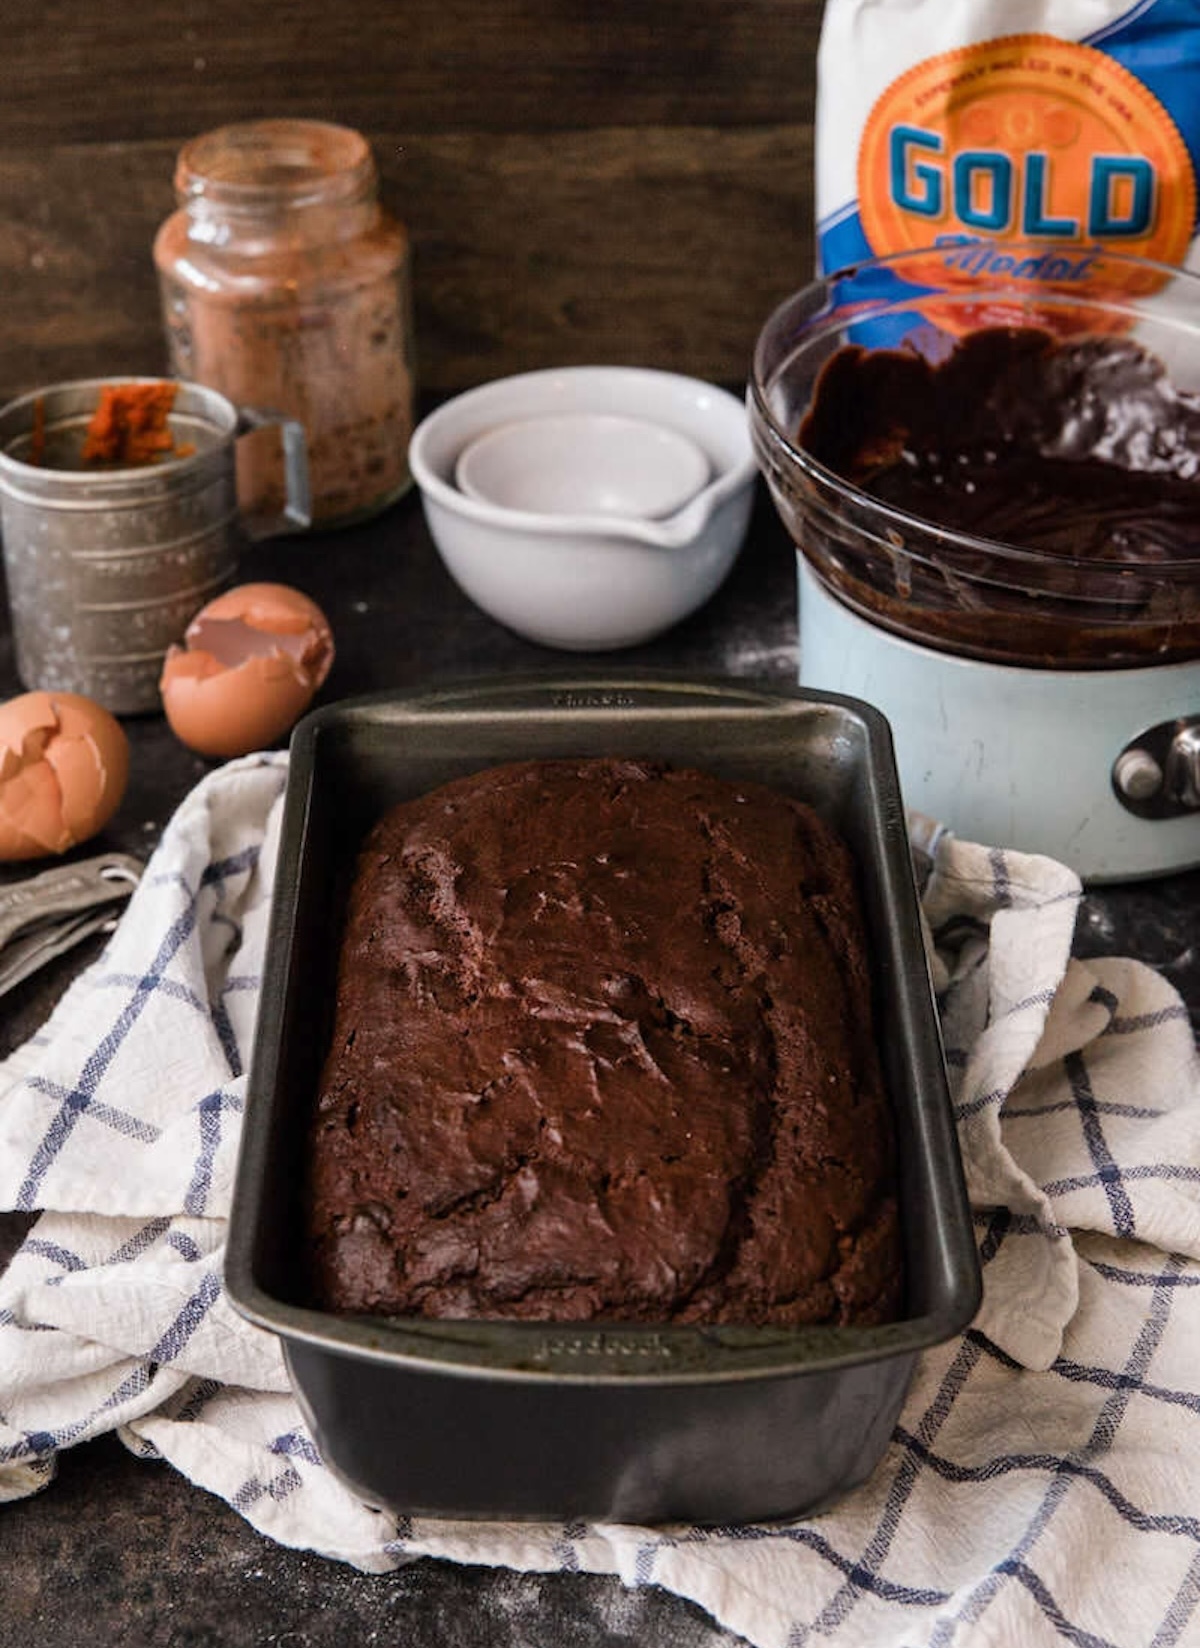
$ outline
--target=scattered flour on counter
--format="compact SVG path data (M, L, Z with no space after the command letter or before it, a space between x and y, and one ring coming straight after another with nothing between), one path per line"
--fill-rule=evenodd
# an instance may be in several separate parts
M794 638L785 643L767 644L750 639L734 636L730 640L722 656L722 670L733 677L783 677L794 679L797 673L798 651Z

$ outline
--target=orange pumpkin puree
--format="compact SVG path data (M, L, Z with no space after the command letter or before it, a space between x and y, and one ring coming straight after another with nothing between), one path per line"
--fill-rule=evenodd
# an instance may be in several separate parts
M177 445L168 418L176 397L177 385L170 380L105 386L88 426L82 451L84 463L145 464L163 457L183 457L195 449L191 446Z

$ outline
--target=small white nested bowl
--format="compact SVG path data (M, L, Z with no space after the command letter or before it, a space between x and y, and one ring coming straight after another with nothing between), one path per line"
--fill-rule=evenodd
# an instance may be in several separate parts
M459 456L454 476L459 489L476 500L513 510L556 515L601 515L654 520L677 512L712 478L709 460L692 439L664 424L608 413L554 413L504 423L468 443Z
M408 455L431 535L449 571L466 594L499 622L531 640L568 651L611 650L648 641L696 610L721 585L741 547L749 520L757 472L745 408L740 398L700 380L652 368L588 366L530 372L484 384L443 404L416 427ZM675 436L699 449L707 477L669 513L561 512L554 508L527 509L469 494L458 469L466 451L482 438L499 440L498 430L530 420L576 420L582 414L643 422Z

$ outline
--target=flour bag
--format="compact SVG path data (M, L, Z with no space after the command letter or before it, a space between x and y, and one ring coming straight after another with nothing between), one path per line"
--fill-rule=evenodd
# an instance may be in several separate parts
M1103 247L1186 267L1200 267L1197 233L1197 173L1200 168L1200 2L1194 0L846 0L827 0L818 53L816 208L819 268L825 273L870 257L930 246L977 246L976 258L989 259L997 239L1055 247L1046 257L1082 254Z

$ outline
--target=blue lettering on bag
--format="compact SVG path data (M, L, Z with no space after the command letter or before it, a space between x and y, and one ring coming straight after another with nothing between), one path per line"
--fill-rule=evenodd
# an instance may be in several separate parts
M1093 162L1089 192L1089 234L1098 237L1141 236L1151 225L1155 196L1153 171L1148 161L1140 157L1120 158L1097 156ZM1128 210L1120 215L1114 208L1116 197L1115 186L1123 180L1132 185Z
M941 174L934 166L914 160L911 169L912 183L921 185L919 194L910 184L909 163L911 149L941 153L942 141L936 134L906 125L899 125L892 130L889 141L890 187L892 197L901 208L922 215L937 217L941 215L943 203L943 182Z
M998 233L1011 231L1019 212L1021 232L1032 238L1075 239L1080 231L1079 218L1050 215L1048 199L1050 184L1048 155L1034 150L1026 155L1020 180L1011 158L1002 151L968 150L955 155L950 163L951 207L956 220L972 229ZM1088 189L1087 234L1093 238L1139 237L1151 228L1156 198L1154 167L1144 156L1092 156ZM943 215L947 179L943 140L936 133L901 123L892 130L889 140L889 186L893 201L903 211L935 220Z
M1026 182L1022 221L1024 233L1032 237L1046 236L1052 238L1073 239L1078 233L1078 220L1070 217L1055 218L1048 215L1046 195L1048 191L1048 156L1038 152L1029 152L1026 162Z
M973 228L1002 232L1011 225L1011 202L1013 190L1013 166L1008 156L1000 152L984 151L965 151L955 157L953 164L953 197L955 214L959 221ZM983 194L988 204L976 204L979 179L984 180Z

